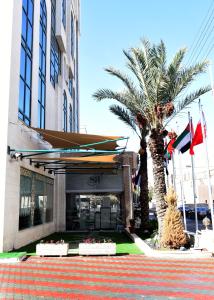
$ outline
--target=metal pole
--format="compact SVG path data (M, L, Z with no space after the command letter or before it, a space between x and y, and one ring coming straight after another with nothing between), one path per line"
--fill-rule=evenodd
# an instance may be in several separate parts
M183 178L182 163L182 159L181 159L182 157L179 151L179 156L178 161L179 159L179 164L180 180L180 189L181 197L182 205L183 213L184 227L186 231L187 229L186 217L185 204L184 194L183 185ZM177 130L179 133L179 127L177 124Z
M213 81L212 68L212 64L210 64L209 67L209 73L211 86L212 92L213 98L214 96L214 86Z
M197 234L198 228L198 222L197 209L197 205L196 198L197 198L195 190L195 182L194 165L194 159L193 155L191 155L191 159L192 173L192 178L193 192L194 202L195 218L195 229ZM188 112L189 122L190 128L190 132L191 142L192 144L192 134L193 130L192 125L192 118L190 116L190 112Z
M208 184L208 191L210 207L211 212L212 228L214 231L214 220L213 203L212 190L210 174L209 160L208 153L207 140L205 130L205 124L203 116L202 107L199 98L199 109L201 122L204 145L205 145L206 163L207 178Z
M174 157L174 153L172 153L172 159L173 173L173 187L176 194L176 173L175 164Z
M181 197L182 203L183 213L184 225L186 231L187 229L186 218L185 203L184 198L183 183L183 178L182 165L181 156L180 158L179 156L179 161L180 181ZM180 152L179 155L180 156Z

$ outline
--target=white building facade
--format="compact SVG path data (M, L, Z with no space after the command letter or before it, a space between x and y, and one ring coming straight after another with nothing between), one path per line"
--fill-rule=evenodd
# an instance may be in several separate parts
M78 50L79 36L79 0L10 0L0 3L1 30L0 34L4 42L1 48L0 69L2 103L2 117L0 121L1 133L0 163L1 167L0 184L0 252L18 248L30 242L57 231L65 231L65 175L55 177L43 168L36 168L29 159L19 159L11 158L8 148L17 149L41 149L48 148L47 144L41 138L31 127L63 131L79 132Z

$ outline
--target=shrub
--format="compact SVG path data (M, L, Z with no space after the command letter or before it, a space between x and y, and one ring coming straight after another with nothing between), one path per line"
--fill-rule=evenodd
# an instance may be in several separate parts
M187 243L187 238L186 234L185 234L180 212L176 207L177 200L176 195L173 189L171 187L165 197L165 199L168 205L164 219L163 224L163 233L161 241L161 246L166 247L168 247L174 249L178 249L182 246L185 246Z

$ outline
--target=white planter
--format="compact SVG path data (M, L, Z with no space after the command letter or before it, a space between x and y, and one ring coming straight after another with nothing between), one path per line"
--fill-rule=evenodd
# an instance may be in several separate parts
M36 255L41 256L67 256L69 247L69 244L67 243L61 243L57 244L53 243L41 243L36 245Z
M79 255L115 255L116 253L116 243L80 243L79 246Z
M201 231L197 236L196 234L195 241L195 248L203 249L207 249L210 252L214 253L214 232L212 230L208 230L209 229L205 230L201 230Z

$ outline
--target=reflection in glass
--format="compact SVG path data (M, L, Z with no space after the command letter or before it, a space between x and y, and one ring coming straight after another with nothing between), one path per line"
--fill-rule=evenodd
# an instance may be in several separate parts
M19 230L23 229L53 221L53 180L47 177L23 168L21 168L20 185L20 199L19 222Z
M111 195L100 194L102 195L82 195L66 194L66 230L107 230L112 229L114 230L118 227L116 226L121 224L121 205L119 196L110 194Z

